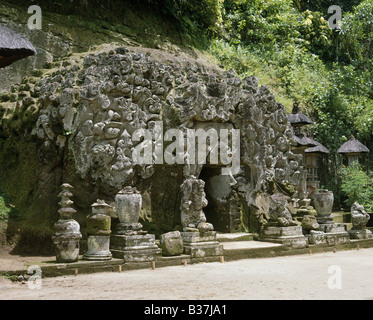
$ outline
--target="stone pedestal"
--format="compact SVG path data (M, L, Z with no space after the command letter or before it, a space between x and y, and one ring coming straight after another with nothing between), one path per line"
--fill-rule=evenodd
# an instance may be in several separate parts
M74 262L78 261L79 256L80 244L80 238L82 237L77 236L76 238L68 237L53 237L54 247L55 245L56 262L61 263L65 263Z
M346 230L345 225L341 223L334 223L334 222L331 217L331 221L327 221L324 219L319 219L318 217L317 221L319 222L319 226L318 230L326 235L325 236L325 244L332 246L334 245L343 244L349 242L350 238L349 234Z
M279 243L292 248L305 248L308 243L307 238L303 235L301 226L289 226L285 227L273 226L266 226L261 233L260 237L260 241Z
M321 231L311 230L310 232L305 235L307 237L308 241L309 244L320 245L326 245L327 243L327 241L325 233Z
M92 205L92 214L87 217L87 228L88 240L87 238L88 251L84 254L83 258L86 260L109 260L113 257L109 249L110 245L111 223L111 218L108 213L110 206L101 200L97 200L97 202Z
M193 258L202 258L212 256L220 256L224 254L223 246L217 240L216 231L208 231L204 232L194 231L186 231L181 233L182 238L184 246L184 253L189 255Z
M367 229L357 230L352 229L348 231L349 234L351 239L372 239L373 237L373 235L371 231Z
M110 251L110 236L90 235L87 240L88 250L84 255L82 259L89 260L99 261L104 260L110 260L112 259L112 255Z
M124 259L125 262L144 262L157 260L161 255L161 250L155 243L155 235L149 234L144 234L140 235L113 235L111 238L111 251L114 258Z

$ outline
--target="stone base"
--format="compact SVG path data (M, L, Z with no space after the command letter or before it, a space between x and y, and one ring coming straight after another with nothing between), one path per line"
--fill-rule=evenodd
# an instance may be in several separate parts
M303 235L301 226L293 226L283 227L271 226L267 226L262 232L260 236L260 241L279 243L292 248L303 248L307 247L308 243L307 238Z
M340 232L345 233L346 231L345 225L342 223L325 223L323 224L319 223L319 227L318 230L327 233L338 233Z
M312 230L310 234L306 234L307 239L309 244L320 245L327 245L326 235L325 233L320 231L316 232L312 232Z
M222 256L224 253L223 245L220 244L217 240L217 235L216 231L208 231L203 233L196 231L192 231L190 232L181 232L182 237L184 246L184 253L191 256L191 258L201 258L213 256Z
M106 236L90 235L87 240L88 250L83 256L83 259L86 260L99 261L103 261L112 259L112 254L109 249L110 237Z
M155 243L155 235L149 234L144 235L115 235L111 237L111 251L114 258L124 259L125 262L144 262L157 260L161 255L161 250Z
M308 239L309 244L319 245L336 246L334 245L344 244L349 242L350 238L349 234L347 232L343 232L327 233L319 232L321 233L315 233L307 234L306 236Z
M80 242L80 238L72 238L74 239L65 238L53 237L53 241L55 246L56 260L59 263L67 263L74 262L78 261L79 256Z
M351 239L372 239L373 237L373 235L371 231L367 229L362 229L358 230L354 229L352 229L348 231L349 234Z
M345 232L326 233L326 240L328 245L331 246L348 243L350 241L350 237L348 232L344 231Z

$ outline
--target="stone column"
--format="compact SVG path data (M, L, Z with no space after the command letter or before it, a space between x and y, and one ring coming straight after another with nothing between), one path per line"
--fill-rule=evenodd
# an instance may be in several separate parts
M79 252L80 246L79 242L82 236L80 232L80 227L79 223L72 218L72 214L77 211L70 207L74 203L70 199L73 195L70 191L74 188L69 184L65 183L61 185L62 192L57 196L61 198L59 204L61 208L58 210L59 216L59 220L55 223L54 227L55 233L52 237L55 246L56 258L56 262L74 262L78 260L79 256Z
M113 257L122 259L126 262L144 262L156 260L161 254L161 250L155 243L155 235L149 234L145 231L142 230L142 225L139 221L140 214L142 203L142 198L140 194L135 188L129 186L124 188L116 195L115 199L116 211L120 222L117 227L116 235L112 236L111 241Z
M111 226L111 218L108 213L110 205L106 204L104 200L97 200L97 202L92 205L92 214L87 217L87 231L88 237L87 241L88 247L88 251L84 254L83 258L86 260L109 260L113 257L109 249L110 242Z

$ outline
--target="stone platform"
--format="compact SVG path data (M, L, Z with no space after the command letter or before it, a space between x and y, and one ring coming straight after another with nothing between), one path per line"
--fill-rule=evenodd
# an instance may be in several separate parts
M155 235L151 234L147 234L143 235L113 235L110 240L111 246L111 251L114 258L122 259L126 262L146 262L153 261L159 258L161 254L161 250L155 243Z
M271 226L267 226L260 235L260 241L264 241L268 242L279 243L292 248L305 248L308 242L307 238L303 235L301 226L291 226L283 227Z
M306 248L294 249L279 243L275 243L256 241L227 241L222 243L224 253L220 256L214 256L199 258L184 254L179 256L167 257L159 257L153 261L131 262L126 262L122 259L114 258L108 261L92 261L84 260L82 255L77 262L69 263L58 263L49 256L44 262L39 256L37 261L32 260L32 257L24 258L27 264L22 267L15 264L11 270L0 270L0 275L16 277L27 274L27 266L32 265L38 265L42 269L42 278L69 275L73 276L75 275L102 272L123 272L136 269L147 269L164 267L169 266L178 266L183 267L191 264L213 262L227 262L242 259L262 258L279 256L298 255L349 250L354 250L366 248L373 248L373 239L361 239L357 240L351 240L347 243L343 243L332 246L324 245L310 245Z
M223 256L223 246L217 240L217 232L215 231L200 232L196 231L191 231L189 232L181 232L182 237L184 246L184 253L191 256L193 258L201 258L215 256Z

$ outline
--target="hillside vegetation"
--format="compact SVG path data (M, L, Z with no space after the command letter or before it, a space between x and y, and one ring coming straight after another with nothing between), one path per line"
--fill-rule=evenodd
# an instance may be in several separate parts
M290 113L293 102L298 101L303 112L313 119L314 125L308 128L310 134L330 150L329 158L325 159L328 170L324 170L321 180L322 184L335 192L338 203L340 178L338 173L342 165L342 159L335 154L338 148L353 135L373 151L373 84L372 80L373 66L373 0L338 1L338 4L342 10L341 20L337 28L330 28L329 22L337 24L333 11L327 12L332 3L327 0L310 1L302 0L219 0L187 1L166 0L156 2L149 0L168 9L179 21L185 31L189 30L190 34L203 34L204 37L190 36L196 45L204 48L219 60L225 68L232 68L242 77L253 74L259 77L262 84L270 85L278 101L283 103ZM371 168L372 156L365 164Z

